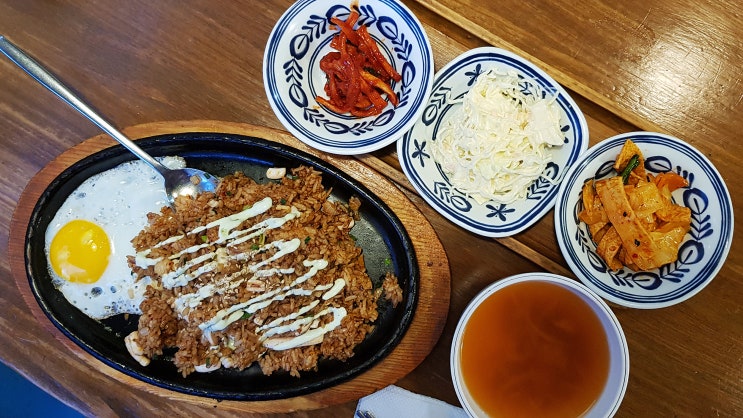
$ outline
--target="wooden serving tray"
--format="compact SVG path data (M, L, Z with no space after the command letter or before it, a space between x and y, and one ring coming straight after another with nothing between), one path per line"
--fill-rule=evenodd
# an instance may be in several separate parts
M123 131L133 139L158 135L191 132L209 132L238 134L261 138L290 146L317 156L365 185L391 208L404 225L413 243L420 269L419 300L412 323L399 345L385 358L370 369L353 379L333 387L306 395L285 399L262 401L220 401L163 389L126 375L104 364L72 342L51 323L39 307L31 291L26 273L24 253L25 235L34 206L45 189L62 171L83 158L116 144L112 139L105 135L93 137L66 151L35 175L22 193L11 221L9 240L9 259L12 275L26 303L36 319L72 352L95 369L131 387L181 402L238 411L267 413L286 412L321 408L354 400L394 383L416 368L430 352L442 333L449 307L451 274L446 253L430 223L408 198L384 176L352 157L330 155L311 149L286 132L252 125L213 121L187 121L183 122L161 122L134 126Z

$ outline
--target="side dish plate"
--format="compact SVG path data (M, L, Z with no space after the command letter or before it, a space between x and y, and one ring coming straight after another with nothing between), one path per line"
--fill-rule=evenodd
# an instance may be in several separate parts
M570 268L585 285L604 298L614 303L629 307L647 309L667 307L688 299L702 290L718 273L725 261L732 243L734 220L732 201L724 181L712 163L700 152L682 140L663 134L648 132L629 132L612 137L593 146L570 168L560 188L555 208L555 227L558 244ZM643 152L646 170L653 174L672 171L687 179L689 186L674 191L672 197L676 203L691 209L691 229L680 246L678 260L651 271L637 272L625 267L616 271L610 270L596 252L596 247L585 224L579 221L578 215L582 209L581 196L584 183L591 179L599 179L616 174L612 166L626 139L631 139Z
M264 86L269 103L277 117L288 131L311 147L334 154L353 155L375 151L397 140L416 122L422 111L431 89L434 70L433 54L429 40L421 23L403 3L397 0L365 0L358 3L360 15L358 25L366 26L378 45L382 54L402 77L401 82L391 85L401 102L395 107L388 105L380 115L359 118L330 111L319 105L316 100L317 95L327 97L324 88L327 76L319 67L320 60L331 51L330 42L338 31L330 19L336 17L345 20L349 14L350 0L336 2L301 0L292 4L278 20L269 37L265 50L263 65Z
M494 237L510 236L525 230L539 220L553 207L559 184L568 169L588 147L588 129L584 115L566 91L545 72L525 59L508 51L492 47L483 47L471 50L457 57L436 73L431 95L424 104L425 109L420 119L397 143L397 150L402 169L414 187L433 208L457 225L479 235ZM480 203L471 196L453 187L447 176L431 155L429 144L437 140L438 133L452 113L461 103L451 103L451 99L460 99L471 89L477 78L492 68L516 71L520 76L535 83L543 90L555 96L560 112L560 124L564 137L564 145L549 150L553 160L546 167L542 177L534 181L527 192L526 199L508 204L489 202Z
M185 394L224 400L262 400L283 399L306 394L328 388L358 376L386 357L402 339L413 319L418 297L419 271L413 244L400 220L386 204L360 183L321 159L285 145L253 137L233 134L199 133L185 133L150 137L138 141L139 145L154 156L177 155L186 159L188 166L203 169L219 176L241 171L260 182L266 181L265 172L268 167L294 167L307 164L322 172L324 185L332 190L332 196L343 201L355 195L361 199L360 219L353 231L363 249L367 270L376 285L387 271L393 271L397 275L404 294L404 301L394 308L389 303L380 303L380 314L374 331L356 348L354 357L345 362L321 360L317 371L303 373L298 379L280 371L265 377L256 364L242 372L223 370L202 374L196 373L183 378L167 358L153 360L149 366L143 367L127 353L123 338L137 327L137 315L119 316L98 322L89 318L73 307L51 283L44 251L44 232L53 216L69 194L84 180L134 157L120 145L93 154L70 166L51 182L34 207L26 234L25 252L28 281L32 292L40 307L55 327L78 346L102 362L131 377L156 386Z

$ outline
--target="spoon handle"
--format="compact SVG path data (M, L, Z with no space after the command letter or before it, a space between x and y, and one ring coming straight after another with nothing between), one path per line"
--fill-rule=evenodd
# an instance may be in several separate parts
M128 138L120 132L89 106L70 89L61 82L49 71L6 38L0 34L0 51L37 81L82 114L138 157L146 162L159 172L164 173L167 169Z

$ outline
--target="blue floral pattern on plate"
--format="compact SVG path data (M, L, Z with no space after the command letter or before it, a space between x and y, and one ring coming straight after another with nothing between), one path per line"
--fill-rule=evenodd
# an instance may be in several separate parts
M510 52L492 47L483 47L466 52L449 63L436 74L432 91L420 119L398 142L398 155L403 170L415 188L428 203L449 220L470 231L483 236L500 237L513 235L524 230L540 219L553 207L560 181L568 167L575 162L588 145L588 130L584 116L577 105L563 88L546 73L528 61ZM479 203L473 198L453 187L446 175L432 158L428 149L430 141L435 141L439 130L448 116L460 104L452 104L450 100L460 98L468 92L479 76L492 68L514 69L524 81L520 85L526 94L541 93L555 95L561 114L561 128L564 135L564 145L550 149L554 160L546 167L542 177L531 184L525 200L507 204L492 202Z
M315 99L318 95L324 96L325 75L319 67L319 60L331 51L330 42L336 32L330 20L334 16L344 19L350 14L349 3L337 3L300 0L293 4L281 17L272 31L265 51L263 72L265 88L270 105L281 122L291 133L308 145L326 152L349 155L374 151L396 141L418 118L431 89L433 78L432 52L427 36L417 18L401 2L394 0L370 0L359 6L360 15L357 25L365 25L380 47L382 53L402 76L402 81L392 85L400 100L397 106L388 105L380 115L363 118L337 114L320 106Z
M732 203L726 185L710 161L694 148L679 139L662 134L646 132L633 132L614 136L592 147L568 173L560 189L555 209L555 227L560 248L570 267L582 282L603 297L617 304L638 308L658 308L673 305L689 298L698 292L712 280L724 263L732 243L733 223ZM603 178L615 174L612 165L626 139L632 139L644 153L646 170L652 173L672 171L687 179L689 186L673 192L674 201L691 209L691 230L680 247L678 260L652 271L636 272L626 268L615 271L608 269L605 263L595 252L596 247L585 225L579 221L578 215L582 209L581 192L584 182L593 178Z

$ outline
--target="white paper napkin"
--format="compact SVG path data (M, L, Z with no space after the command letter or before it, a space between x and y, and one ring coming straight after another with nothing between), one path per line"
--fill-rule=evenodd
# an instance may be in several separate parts
M467 414L462 408L454 406L440 400L411 392L396 386L392 385L360 399L356 411L370 411L375 418L466 418Z

